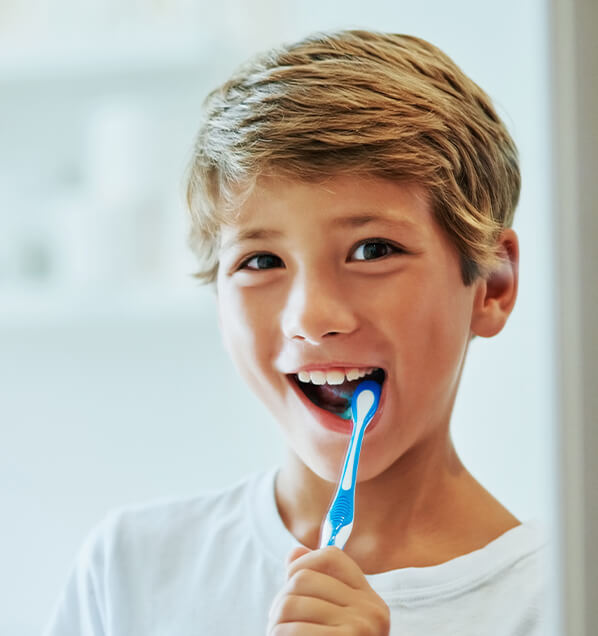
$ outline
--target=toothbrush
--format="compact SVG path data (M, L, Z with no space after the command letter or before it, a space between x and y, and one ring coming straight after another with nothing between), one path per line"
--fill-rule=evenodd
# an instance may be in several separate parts
M355 487L360 451L365 430L375 413L379 402L381 389L377 383L369 379L359 384L352 397L351 406L352 417L354 425L337 490L334 498L323 523L320 542L320 548L327 546L334 546L343 549L351 533L353 527L354 513Z

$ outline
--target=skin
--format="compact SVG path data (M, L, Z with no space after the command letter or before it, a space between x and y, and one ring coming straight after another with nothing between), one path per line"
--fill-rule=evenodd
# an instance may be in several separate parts
M262 179L240 207L235 222L222 228L217 294L222 339L242 375L278 421L286 439L287 455L276 481L276 498L283 523L303 545L289 556L288 583L273 603L268 634L319 634L319 627L334 627L339 633L388 634L388 608L365 581L364 574L406 567L432 566L478 549L520 523L474 479L458 459L449 433L450 418L471 336L492 337L502 329L514 305L517 293L518 243L514 230L504 230L496 243L503 260L495 272L467 287L462 282L457 251L435 220L423 188L372 178L337 176L317 184L274 178ZM335 490L349 435L329 427L300 400L287 374L320 367L343 366L382 367L387 373L381 406L364 439L357 480L354 530L343 552L335 548L317 549L320 526Z

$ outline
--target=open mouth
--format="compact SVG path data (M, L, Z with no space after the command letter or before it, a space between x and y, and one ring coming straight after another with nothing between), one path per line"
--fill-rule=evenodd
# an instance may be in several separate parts
M359 377L355 378L350 373L341 377L342 372L337 371L331 375L323 372L308 374L294 374L290 376L309 400L317 406L346 420L351 420L351 402L353 393L360 383L366 379L375 381L382 387L386 375L384 370L380 368L374 368L360 371Z

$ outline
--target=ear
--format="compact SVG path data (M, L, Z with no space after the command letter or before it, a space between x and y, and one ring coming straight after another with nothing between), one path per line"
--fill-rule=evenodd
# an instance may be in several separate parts
M474 283L477 287L475 294L472 316L471 327L472 335L477 335L483 337L492 337L502 330L515 304L518 286L519 252L518 238L513 229L505 229L501 234L496 244L500 260L499 265L485 277L479 279Z

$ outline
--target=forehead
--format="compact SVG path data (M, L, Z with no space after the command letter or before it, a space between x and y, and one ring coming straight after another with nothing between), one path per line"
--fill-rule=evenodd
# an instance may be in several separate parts
M369 226L374 224L404 231L414 235L423 236L435 230L435 223L428 194L423 187L412 184L392 182L388 180L370 177L348 176L337 176L316 182L299 181L283 178L268 177L258 180L250 193L243 198L229 219L222 227L223 243L233 240L250 240L256 238L275 238L307 225L328 232L347 230Z

